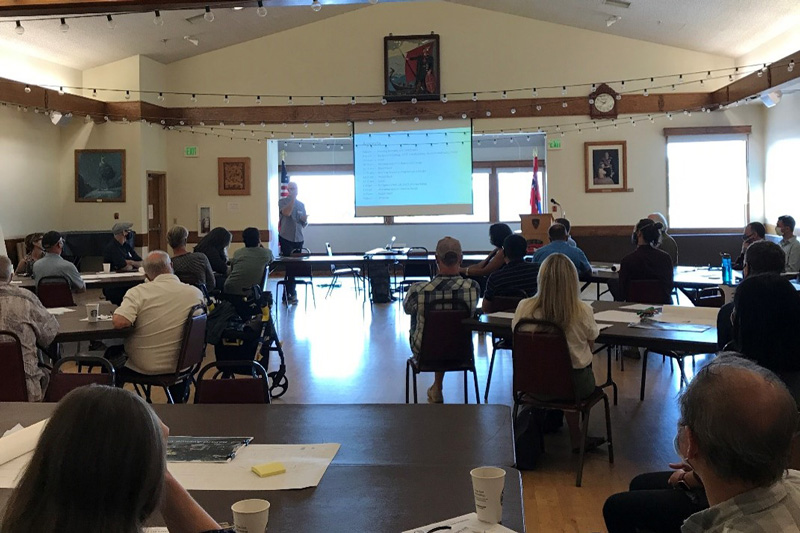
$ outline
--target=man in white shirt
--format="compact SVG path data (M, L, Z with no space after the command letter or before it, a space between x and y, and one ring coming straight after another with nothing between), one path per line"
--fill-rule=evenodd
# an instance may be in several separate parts
M779 243L785 254L785 272L796 272L800 271L800 243L794 235L795 223L795 219L787 214L779 217L776 226L776 233L783 237Z
M203 303L203 294L196 287L182 283L174 274L169 256L164 251L153 251L144 259L143 266L148 282L131 288L127 292L120 307L115 310L112 320L115 329L134 327L133 333L124 340L124 355L118 347L111 347L105 354L118 367L124 366L139 373L153 375L175 372L181 346L184 329L191 307ZM177 403L184 397L185 386L181 385L182 389L172 394Z

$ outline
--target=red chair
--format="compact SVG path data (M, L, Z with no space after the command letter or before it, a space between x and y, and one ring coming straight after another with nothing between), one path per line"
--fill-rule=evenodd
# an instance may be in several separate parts
M604 402L609 462L614 463L609 401L603 389L598 387L586 398L580 399L576 391L570 354L565 335L562 329L552 322L532 319L524 319L519 321L514 330L512 358L513 362L513 389L514 400L513 415L516 420L520 405L530 405L535 408L560 410L580 413L582 420L580 457L577 471L576 486L581 486L589 417L592 407L602 400ZM544 331L529 331L528 328L537 326ZM546 401L537 398L557 398L560 400Z
M267 373L262 365L254 361L218 361L207 365L200 371L197 379L194 403L203 404L267 404L271 403ZM236 369L237 373L244 365L252 368L252 377L236 378L225 372L226 368ZM217 370L212 379L204 379L204 377L212 369Z
M73 296L69 282L66 278L59 276L47 276L42 278L38 281L36 289L37 295L42 303L46 308L65 307L72 307L76 305L74 301Z
M202 363L206 351L205 335L207 315L203 306L198 304L192 308L189 312L184 330L182 342L175 371L171 373L150 375L140 373L125 367L121 368L118 373L118 382L121 386L127 383L132 383L140 395L139 386L143 388L146 401L151 404L151 386L163 387L169 404L175 403L168 387L181 383L194 381L194 375Z
M626 301L645 304L662 305L672 303L670 290L665 293L665 288L663 283L657 280L633 280L628 283L626 294Z
M467 372L473 372L475 392L477 403L480 403L477 375L475 367L471 330L463 325L463 320L471 316L471 312L464 300L436 299L427 304L425 310L425 319L419 355L408 358L406 369L406 403L409 403L409 382L410 372L413 372L413 391L414 403L418 402L417 385L417 375L422 372L439 372L464 371L464 403L468 403Z
M520 301L528 296L521 288L516 295L498 295L491 299L491 312L510 311L515 311ZM493 374L493 369L496 353L498 349L512 350L512 341L504 337L492 334L492 350L486 384L484 398L484 402L488 404L488 397L491 379Z
M67 394L73 390L83 386L92 385L115 386L115 371L113 365L106 358L90 356L78 356L76 357L65 357L58 360L53 368L49 384L44 397L44 402L58 402ZM88 364L92 367L101 366L101 373L66 373L61 370L66 363Z
M17 335L10 331L0 330L0 364L3 370L0 374L0 402L28 402L28 397L21 341Z

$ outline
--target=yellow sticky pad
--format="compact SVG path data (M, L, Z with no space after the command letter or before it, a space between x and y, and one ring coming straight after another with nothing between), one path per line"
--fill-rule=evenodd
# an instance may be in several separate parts
M267 464L256 465L251 468L254 473L260 477L265 477L282 474L286 472L285 466L280 462L265 463Z

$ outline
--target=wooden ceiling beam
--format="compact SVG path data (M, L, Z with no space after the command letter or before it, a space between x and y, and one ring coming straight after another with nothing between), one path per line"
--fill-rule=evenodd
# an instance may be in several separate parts
M714 103L718 105L725 105L758 95L800 78L800 50L768 65L759 77L757 71L737 80L711 94ZM795 65L790 73L788 66L793 60Z

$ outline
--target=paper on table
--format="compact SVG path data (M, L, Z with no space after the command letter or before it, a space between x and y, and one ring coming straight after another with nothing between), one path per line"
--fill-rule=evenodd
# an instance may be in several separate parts
M97 318L97 321L111 321L112 319L112 315L110 314L99 314ZM84 322L88 322L88 317L80 319L80 321Z
M13 280L9 283L14 284L22 284L22 282L23 281Z
M601 331L605 329L613 326L613 324L597 324L599 330Z
M595 314L594 317L596 321L604 321L620 323L626 323L635 322L639 320L637 313L614 310L607 310Z
M25 428L14 431L16 427L6 433L0 440L0 488L14 488L21 473L27 465L47 420L44 420Z
M662 313L656 316L655 320L668 323L704 325L709 326L716 327L716 320L719 309L713 308L690 307L682 306L674 306L669 305L663 306Z
M405 531L402 533L424 533L440 526L446 526L449 530L460 533L514 533L514 531L500 524L489 524L478 520L476 513L470 513L458 517Z
M488 317L506 319L513 319L515 314L516 313L510 312L504 312L500 311L502 312L496 312L487 314Z
M656 306L648 304L631 304L629 305L621 306L620 309L626 309L638 311L652 308L661 309L661 306Z
M50 314L55 315L61 315L69 312L73 312L76 310L64 307L57 307L55 308L48 308L47 310Z
M167 463L168 469L177 480L188 490L278 490L299 489L317 486L341 445L337 443L286 445L250 445L241 449L230 463ZM252 466L276 461L283 463L286 468L286 474L262 478L250 471Z

